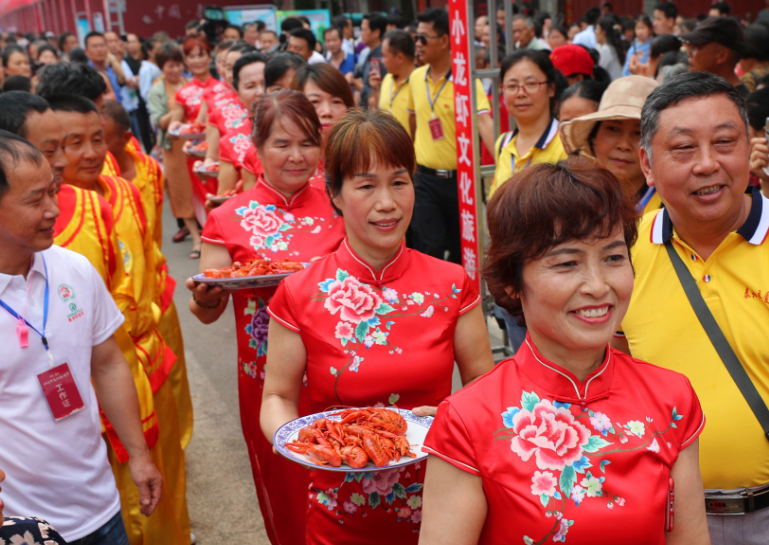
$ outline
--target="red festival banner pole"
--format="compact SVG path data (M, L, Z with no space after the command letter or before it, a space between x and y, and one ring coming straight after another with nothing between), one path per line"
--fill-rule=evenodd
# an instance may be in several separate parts
M480 289L481 276L479 271L481 254L480 247L478 207L479 201L477 178L477 117L474 113L476 101L476 87L472 77L474 57L468 31L471 24L471 8L468 0L449 0L448 7L450 19L452 70L455 103L456 125L457 172L458 185L462 262L467 273Z

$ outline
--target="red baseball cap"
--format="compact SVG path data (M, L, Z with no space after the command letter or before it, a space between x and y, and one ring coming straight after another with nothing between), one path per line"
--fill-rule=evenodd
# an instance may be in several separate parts
M556 69L560 71L564 76L568 77L577 74L583 74L592 76L593 73L594 63L592 58L585 48L578 45L568 44L559 47L552 51L550 55L550 59Z

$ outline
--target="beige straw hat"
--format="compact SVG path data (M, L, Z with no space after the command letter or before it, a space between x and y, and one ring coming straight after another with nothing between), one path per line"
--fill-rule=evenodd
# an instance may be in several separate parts
M642 108L647 98L659 84L655 79L641 76L631 75L614 80L604 92L598 111L572 120L561 125L561 132L562 142L566 151L570 155L578 150L582 156L593 158L588 139L596 123L605 120L641 119Z

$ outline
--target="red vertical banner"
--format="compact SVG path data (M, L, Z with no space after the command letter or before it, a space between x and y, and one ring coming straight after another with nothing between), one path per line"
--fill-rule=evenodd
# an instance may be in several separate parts
M452 72L454 89L456 124L457 173L458 184L462 263L468 275L480 288L478 218L476 198L475 162L476 158L475 150L476 140L473 135L474 85L471 75L471 69L474 58L467 30L469 24L467 0L448 0L451 35Z

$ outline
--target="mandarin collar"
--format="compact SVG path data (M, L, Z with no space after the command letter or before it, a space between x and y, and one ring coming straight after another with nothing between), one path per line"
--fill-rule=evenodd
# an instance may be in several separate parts
M352 249L347 238L345 238L339 249L338 254L340 261L340 265L356 276L361 281L381 287L383 285L394 281L403 275L408 267L411 250L405 247L403 240L398 251L382 268L378 273L361 257Z
M309 182L290 197L287 197L282 193L276 189L260 176L253 190L258 199L261 204L274 204L285 209L290 209L300 206L306 202L310 195L309 188Z
M601 365L587 376L584 381L580 381L573 373L545 358L536 348L528 332L526 340L514 357L519 369L536 384L554 395L556 401L579 404L583 409L588 403L608 396L613 376L614 365L611 348L607 345L605 358Z

